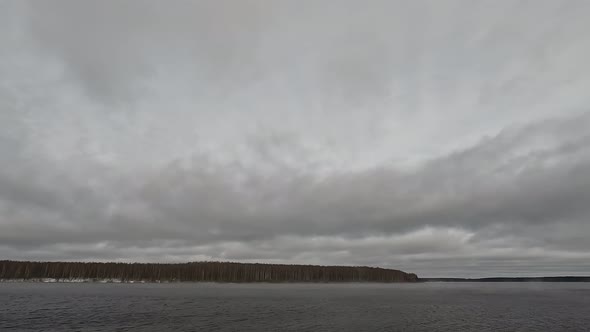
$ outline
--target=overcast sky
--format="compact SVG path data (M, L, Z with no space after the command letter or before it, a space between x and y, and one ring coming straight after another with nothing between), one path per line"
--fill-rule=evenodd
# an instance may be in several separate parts
M0 259L171 262L201 260L383 266L430 276L590 275L590 1L451 1L237 1L6 1L0 1Z

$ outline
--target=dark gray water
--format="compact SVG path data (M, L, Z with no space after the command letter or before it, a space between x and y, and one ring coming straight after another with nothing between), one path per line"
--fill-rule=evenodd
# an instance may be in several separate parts
M580 283L432 283L410 284L141 284L72 284L0 283L0 331L590 331L590 284Z

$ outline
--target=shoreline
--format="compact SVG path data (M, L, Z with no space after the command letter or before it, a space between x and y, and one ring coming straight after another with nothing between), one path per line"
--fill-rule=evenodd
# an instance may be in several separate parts
M501 282L568 282L590 282L590 276L552 276L550 277L495 277L473 278L419 278L417 282Z
M170 282L218 282L241 283L256 283L260 282L277 283L299 282L304 283L313 282L320 283L333 282L337 283L348 282L379 282L383 283L402 282L417 282L419 277L415 274L398 270L364 266L331 266L223 262L152 263L81 262L50 262L8 261L0 261L0 280L39 280L45 282L55 282L59 281L74 282L110 282L114 283L125 282L151 282L155 283Z

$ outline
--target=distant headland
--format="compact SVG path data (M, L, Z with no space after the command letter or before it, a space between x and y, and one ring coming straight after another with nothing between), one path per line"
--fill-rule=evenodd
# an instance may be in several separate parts
M403 272L398 270L361 266L334 266L298 265L220 262L196 262L167 264L153 263L112 263L90 262L41 262L0 260L0 281L78 282L228 282L237 283L260 282L377 282L385 283L398 282L415 282L419 280L416 274Z

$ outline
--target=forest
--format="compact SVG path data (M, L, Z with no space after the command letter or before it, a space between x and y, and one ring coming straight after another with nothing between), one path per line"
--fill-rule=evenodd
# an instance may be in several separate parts
M418 281L418 277L414 274L396 270L362 266L357 267L345 266L291 265L251 263L216 262L196 262L169 264L161 263L120 263L98 262L46 262L16 261L2 260L0 264L0 280L34 280L38 281L50 279L57 281L81 280L86 281L112 281L129 282L133 281L154 282L414 282Z

